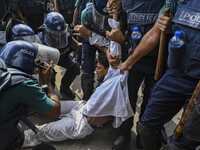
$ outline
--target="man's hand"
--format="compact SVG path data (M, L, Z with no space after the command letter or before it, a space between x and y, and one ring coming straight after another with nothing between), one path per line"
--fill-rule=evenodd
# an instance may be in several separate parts
M121 58L121 57L113 55L112 53L111 55L109 48L106 52L107 57L110 65L111 65L112 68L116 68L116 66L118 66L120 62Z
M78 46L81 50L82 46L82 43L79 42L78 45Z
M119 14L120 13L122 9L122 5L121 0L108 0L107 5L107 9L110 15L112 16L114 14Z
M125 70L130 70L132 67L131 63L130 65L126 60L125 62L121 63L119 67L117 68L120 69L120 73L123 74Z
M92 34L92 31L86 28L86 27L82 25L78 25L74 27L73 31L77 32L79 33L74 33L73 35L84 37L86 36L89 37L90 36L91 38Z
M125 37L121 31L122 30L115 28L111 28L113 29L109 32L110 31L106 31L106 38L111 41L114 41L118 43L123 43L125 41Z
M47 68L48 69L44 69L40 68L39 71L39 79L42 85L43 84L48 84L50 81L52 75L53 61L51 61L50 66L48 63L44 62L44 64Z
M173 17L171 13L170 14L169 18L168 16L165 16L161 15L158 20L159 29L164 32L169 34L172 33L172 19Z
M113 116L98 117L92 117L86 116L87 118L88 123L95 126L100 127L107 122L111 120L113 120Z

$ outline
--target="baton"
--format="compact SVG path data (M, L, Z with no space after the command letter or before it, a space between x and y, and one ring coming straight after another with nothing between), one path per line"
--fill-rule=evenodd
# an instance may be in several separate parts
M176 128L174 135L173 133L173 138L177 140L179 137L183 129L185 124L189 117L191 111L194 105L200 97L200 82L199 80L197 87L196 85L195 91L194 91L192 96L189 102L182 118L181 121L180 121L178 126L177 129Z
M163 67L164 51L166 43L166 39L167 35L165 32L161 31L160 42L159 46L159 50L158 55L156 68L155 73L154 79L157 80L159 80L161 78L163 71ZM169 8L165 8L163 12L163 16L169 16Z

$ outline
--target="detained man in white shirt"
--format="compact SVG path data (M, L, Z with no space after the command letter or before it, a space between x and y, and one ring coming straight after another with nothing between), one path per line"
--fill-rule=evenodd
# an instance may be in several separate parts
M98 81L102 81L96 90L88 101L61 101L61 113L60 120L39 126L40 132L36 134L30 130L25 130L25 138L24 142L23 147L30 147L38 145L43 142L59 141L63 141L67 139L78 139L83 138L88 135L92 133L96 127L99 127L108 122L113 120L113 127L115 128L120 127L121 123L133 115L132 109L119 103L119 100L116 100L116 103L108 110L106 106L108 99L116 99L120 98L123 102L123 95L119 96L120 94L115 88L121 86L121 81L119 77L119 80L109 78L111 79L104 80L108 70L109 64L105 53L101 53L103 54L99 54L96 70L98 77ZM111 91L116 90L116 92L112 92L109 95L110 87L112 87ZM93 105L93 103L98 103L98 105ZM103 88L104 93L101 92ZM119 87L122 88L124 87Z

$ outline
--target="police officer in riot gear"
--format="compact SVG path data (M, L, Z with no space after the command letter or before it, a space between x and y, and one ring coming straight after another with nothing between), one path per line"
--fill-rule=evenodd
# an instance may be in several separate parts
M199 8L199 4L197 0L187 0L179 3L177 7L176 12L172 20L173 25L172 28L174 34L176 30L181 30L183 33L183 37L184 45L178 48L174 48L173 46L169 44L168 68L166 72L153 89L152 94L150 98L150 102L147 106L145 111L137 126L137 130L141 137L143 145L145 150L154 150L158 149L158 144L156 141L156 135L159 131L160 127L165 123L171 120L174 115L183 107L184 112L186 108L198 82L200 78L199 59L200 56L198 52L199 51L198 46L199 48L198 40L199 42L199 26L198 19L196 20L193 18L198 18ZM199 134L197 127L193 124L193 126L191 122L189 127L190 131L186 134L184 131L177 140L171 136L169 139L171 143L168 144L166 149L171 150L177 150L181 149L186 150L194 150L200 145ZM167 2L172 5L173 1ZM188 123L191 121L189 119ZM198 107L195 108L198 109Z
M61 55L59 60L58 65L66 69L67 69L61 81L60 92L64 99L73 99L75 98L75 94L71 91L70 86L76 77L76 76L80 74L80 69L78 65L69 54L70 54L72 50L71 46L72 38L69 31L69 27L68 29L63 16L59 13L55 12L52 12L46 15L43 26L43 32L39 33L38 35L43 44L53 47L58 48L60 52L60 56ZM56 85L55 84L55 72L53 77L52 75L52 84Z
M170 8L170 12L175 15L172 21L174 24L172 27L174 34L176 30L181 30L183 33L183 37L184 45L177 47L176 48L169 44L169 54L167 63L168 67L164 75L157 83L154 87L151 92L151 96L142 117L136 127L137 131L141 138L143 146L145 150L158 150L160 147L158 140L160 136L160 130L163 125L164 124L172 119L175 114L182 108L185 110L199 80L199 55L198 51L199 43L198 45L199 33L198 35L199 29L198 17L199 11L199 3L195 0L189 0L179 1L179 5L176 1L171 0L166 2L165 6ZM160 34L160 30L165 31L166 29L171 32L171 18L164 16L160 16L158 20L155 24L153 28L145 35L138 46L135 50L138 54L130 56L120 67L121 72L122 71L132 67L133 64L138 60L137 56L142 58L142 53L148 52L159 43ZM175 139L171 136L169 137L170 143L167 144L166 149L169 150L195 150L200 143L199 136L199 131L194 124L192 124L189 119L188 123L193 126L189 126L190 130L187 134L183 132L178 139ZM198 106L194 108L198 111ZM199 104L198 99L196 104ZM191 116L192 119L195 116ZM198 122L197 120L194 122Z
M48 53L50 47L46 48L43 47L42 49L30 43L25 41L18 40L7 43L3 48L0 53L0 65L1 79L0 88L1 92L0 109L0 132L2 140L0 140L0 149L13 149L20 148L23 143L24 136L23 132L18 123L20 120L24 121L25 116L24 105L32 106L37 110L46 115L50 117L55 118L59 117L60 113L60 104L59 99L53 90L50 82L51 72L53 65L53 60L49 65L48 63L52 60L49 60L49 56L54 59L55 64L58 62L59 55L51 57L52 53ZM34 77L30 76L37 67L36 63L39 59L47 69L40 69L40 85ZM46 85L47 91L47 95L41 87L42 85ZM53 49L54 54L59 54L58 50ZM34 130L37 134L38 129L34 127ZM43 51L46 50L46 52Z
M128 40L129 46L128 50L129 56L134 51L138 44L139 44L140 40L132 38L131 33L133 32L133 28L137 26L143 37L151 28L152 28L158 17L158 14L165 2L165 0L158 1L156 0L151 1L129 0L123 0L124 7L127 13L127 22ZM143 97L143 101L141 106L139 118L141 117L144 112L146 105L147 105L151 90L156 82L154 79L154 75L157 61L158 49L158 45L149 53L134 64L129 73L128 83L129 95L130 102L134 113L136 109L136 105L138 97L138 91L142 82L144 81ZM122 149L128 145L131 139L131 129L133 125L133 116L127 120L119 127L117 136L114 142L113 149L119 150ZM136 139L136 146L141 149L142 147L139 136L137 134Z
M106 36L105 35L105 31L110 29L106 18L108 18L108 13L105 8L106 8L106 5L107 1L95 0L95 1L87 3L85 8L82 13L82 19L81 21L84 26L88 29L100 35ZM95 59L96 51L97 49L99 53L103 51L92 45L85 39L83 39L82 46L82 70L83 72L81 76L81 84L83 91L84 95L83 98L84 100L88 100L93 92L94 86L94 79Z
M12 31L6 31L7 42L9 42L15 40L22 40L27 41L31 43L41 43L40 39L39 38L35 33L32 28L27 25L23 24L17 24L13 26L11 30Z

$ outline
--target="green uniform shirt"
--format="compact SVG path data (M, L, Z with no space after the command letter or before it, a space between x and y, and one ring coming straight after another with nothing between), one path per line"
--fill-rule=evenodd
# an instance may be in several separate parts
M35 79L31 79L9 88L7 90L0 94L0 116L4 116L19 106L19 104L26 104L29 106L31 106L40 112L45 114L46 113L50 112L54 106L54 101L50 99L39 85L37 80Z
M162 15L164 9L166 8L170 8L170 12L174 17L175 12L176 14L176 9L178 5L178 1L176 0L168 0L161 9L159 13L159 16Z
M86 8L82 11L81 16L81 24L84 25L83 22L88 21L87 9Z
M79 8L82 2L82 0L76 0L75 7L78 7Z

